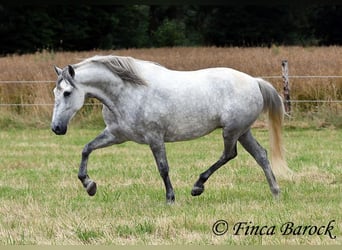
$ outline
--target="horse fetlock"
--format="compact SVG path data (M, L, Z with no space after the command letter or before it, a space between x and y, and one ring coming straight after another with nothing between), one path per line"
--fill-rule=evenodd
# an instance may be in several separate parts
M279 187L275 187L271 188L271 191L275 199L276 197L278 199L280 196L280 191Z
M78 179L83 183L85 183L85 180L90 177L87 176L87 175L79 173L78 175Z
M175 200L175 196L173 192L171 193L166 194L166 200L167 204L172 205L170 204L174 204Z

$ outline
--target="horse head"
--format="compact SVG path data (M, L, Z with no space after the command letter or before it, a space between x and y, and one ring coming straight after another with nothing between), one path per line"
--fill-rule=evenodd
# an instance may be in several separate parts
M83 106L85 98L85 93L81 89L77 87L76 83L77 81L74 68L70 65L69 65L63 69L61 69L55 66L55 70L58 76L56 86L53 91L55 100L53 114L52 119L51 128L54 133L58 135L62 135L66 134L69 121L70 121L79 109Z

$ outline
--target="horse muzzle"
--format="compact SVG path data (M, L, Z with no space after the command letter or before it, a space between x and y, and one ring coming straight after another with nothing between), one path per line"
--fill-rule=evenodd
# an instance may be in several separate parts
M67 131L67 126L56 125L52 124L51 127L52 131L57 135L65 135Z

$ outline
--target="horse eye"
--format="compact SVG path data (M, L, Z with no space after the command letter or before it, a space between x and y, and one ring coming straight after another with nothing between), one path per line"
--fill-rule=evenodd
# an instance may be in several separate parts
M67 91L66 90L63 94L64 97L67 97L71 95L71 92Z

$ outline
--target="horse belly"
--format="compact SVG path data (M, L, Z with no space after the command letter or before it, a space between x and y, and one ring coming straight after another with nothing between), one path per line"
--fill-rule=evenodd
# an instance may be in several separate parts
M186 115L179 115L173 116L173 119L169 121L168 125L166 126L166 130L164 134L164 140L168 142L188 140L194 139L208 134L214 130L220 127L220 117L214 114L208 115L204 112L203 112L196 115L192 114Z
M197 129L193 129L193 126L191 129L182 127L173 128L169 128L164 137L164 141L166 142L170 142L183 141L195 139L203 136L208 134L218 128L217 126L211 126L213 127L208 127L204 129L202 128Z

